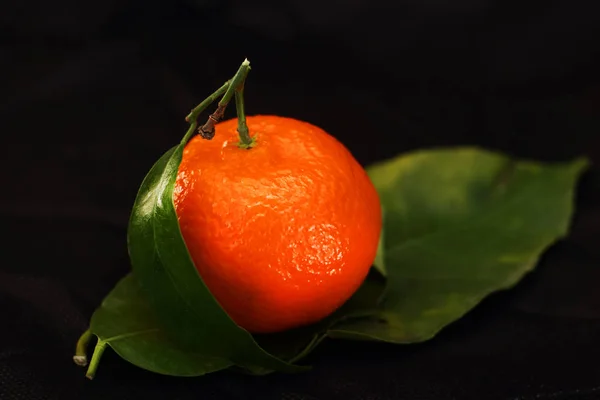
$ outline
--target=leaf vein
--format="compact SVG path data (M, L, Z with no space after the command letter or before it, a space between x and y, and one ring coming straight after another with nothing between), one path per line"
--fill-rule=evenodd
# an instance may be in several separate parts
M102 341L108 343L113 342L127 338L131 337L159 331L159 328L152 328L150 329L141 330L133 332L117 335L104 339L102 339Z

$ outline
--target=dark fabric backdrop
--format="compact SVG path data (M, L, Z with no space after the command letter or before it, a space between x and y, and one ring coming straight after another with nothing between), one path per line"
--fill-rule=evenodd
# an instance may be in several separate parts
M455 144L476 144L518 156L558 162L583 154L600 162L600 5L591 1L460 0L456 2L400 0L160 1L156 0L52 1L23 0L3 2L0 8L0 58L2 62L0 105L3 171L0 283L0 400L77 399L281 399L289 400L382 399L600 399L600 246L600 175L595 167L584 177L578 190L578 208L571 236L546 253L538 269L513 290L494 295L428 343L404 347L363 343L325 342L309 360L315 369L307 374L257 378L225 374L190 379L162 377L139 370L107 350L95 380L90 382L71 360L75 343L94 309L128 268L125 234L129 211L141 180L154 161L186 132L183 118L189 109L231 76L245 56L254 65L247 86L247 113L274 113L309 120L342 140L363 165L412 149Z

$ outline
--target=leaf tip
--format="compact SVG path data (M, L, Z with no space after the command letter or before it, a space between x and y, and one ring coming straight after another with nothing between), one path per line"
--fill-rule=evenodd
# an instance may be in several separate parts
M573 160L571 164L573 168L578 174L582 174L583 173L592 166L593 163L591 159L585 156L580 156Z

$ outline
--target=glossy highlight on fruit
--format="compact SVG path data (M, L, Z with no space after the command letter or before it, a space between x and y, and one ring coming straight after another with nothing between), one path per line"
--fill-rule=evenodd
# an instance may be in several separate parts
M197 134L186 146L178 173L173 197L181 231L191 257L200 275L215 298L237 324L253 333L277 332L319 321L332 313L356 291L366 277L375 257L382 223L381 208L377 192L362 167L339 141L318 127L295 119L276 116L248 116L247 121L250 133L257 141L251 149L238 147L237 118L216 124L214 139L205 140Z

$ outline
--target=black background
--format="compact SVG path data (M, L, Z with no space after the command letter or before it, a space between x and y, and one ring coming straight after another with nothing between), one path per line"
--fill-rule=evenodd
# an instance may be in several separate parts
M0 399L362 399L600 399L600 249L600 176L596 167L584 176L578 189L578 209L571 236L546 253L537 270L513 290L492 296L429 343L407 347L349 342L326 342L309 359L315 369L307 374L255 378L222 373L196 379L163 377L137 369L107 350L95 380L89 382L71 360L77 337L85 330L92 311L128 268L125 236L128 213L141 180L154 161L183 136L187 111L232 75L246 56L254 66L246 86L247 113L288 115L319 125L344 142L363 166L414 148L471 143L521 156L556 162L584 154L600 162L600 5L591 1L483 1L385 0L175 1L107 0L94 2L21 0L0 5L0 57L3 66L0 101L3 172L0 307L4 323L0 333Z

